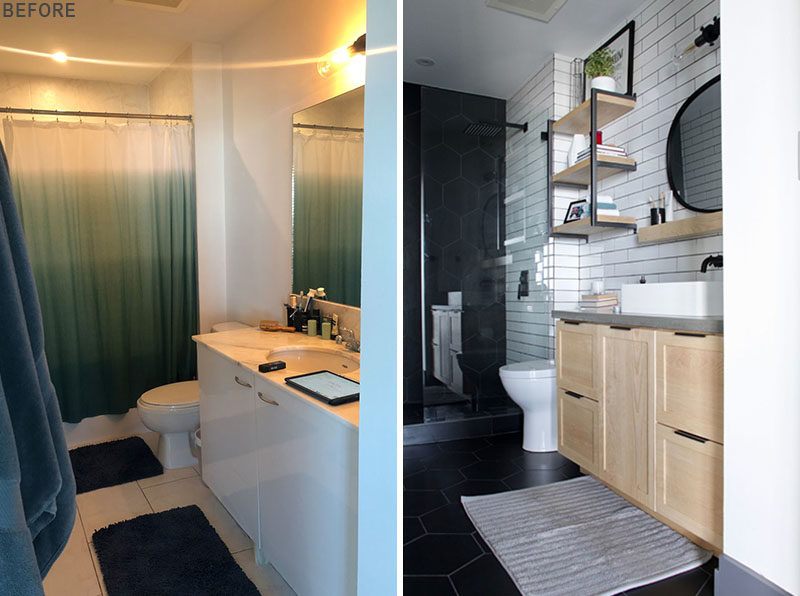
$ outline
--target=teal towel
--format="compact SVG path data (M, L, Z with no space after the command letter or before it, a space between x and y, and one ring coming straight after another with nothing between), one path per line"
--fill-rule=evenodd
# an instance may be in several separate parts
M13 196L5 153L0 144L0 330L0 476L0 594L18 596L43 595L42 580L67 543L74 524L76 512L75 485L65 440L57 397L51 381L46 360L40 307L20 221Z

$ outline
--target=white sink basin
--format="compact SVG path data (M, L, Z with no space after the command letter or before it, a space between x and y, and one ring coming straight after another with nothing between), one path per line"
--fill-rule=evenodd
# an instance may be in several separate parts
M338 350L323 347L301 346L288 346L270 350L267 354L267 361L281 360L286 362L287 369L300 374L326 370L343 375L357 371L360 367L360 359L355 353L351 355Z
M621 296L621 312L629 314L645 314L667 316L723 316L723 281L696 281L689 282L654 283L636 284L623 284Z

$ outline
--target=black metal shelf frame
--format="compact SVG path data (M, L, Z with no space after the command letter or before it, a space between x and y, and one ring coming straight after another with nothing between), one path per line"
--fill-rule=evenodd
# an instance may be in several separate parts
M590 190L591 212L590 210L591 226L597 226L597 185L598 181L597 134L597 97L598 93L629 99L636 100L636 93L631 95L595 89L591 89L590 118L590 182L588 186L584 184L568 182L553 182L553 176L554 146L553 139L555 119L547 119L547 131L541 133L542 140L547 142L547 195L548 227L551 237L563 237L582 238L588 242L588 235L553 233L553 192L556 184ZM632 224L617 222L602 222L601 226L611 228L616 227L637 230L636 224ZM622 171L636 169L636 165L615 165L606 167L614 167Z

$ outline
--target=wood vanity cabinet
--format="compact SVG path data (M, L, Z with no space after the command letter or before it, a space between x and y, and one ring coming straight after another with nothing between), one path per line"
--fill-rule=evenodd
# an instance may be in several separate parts
M202 473L204 482L258 547L259 537L257 480L258 476L258 463L256 457L256 432L254 390L254 376L251 371L217 354L202 344L198 344L198 374L200 390L200 414L202 434Z
M654 433L653 418L655 331L651 329L597 325L597 351L601 389L600 404L603 422L600 461L600 474L605 480L643 504L652 508L654 504L653 462L654 452Z
M558 388L558 451L591 473L597 473L600 449L601 433L600 418L601 414L598 402L574 392Z
M558 321L556 325L556 351L557 385L562 388L596 400L600 394L596 353L596 335L597 325L589 323L570 321Z
M556 325L556 357L558 391L559 451L634 503L703 545L722 551L722 490L723 338L719 335L582 322L578 325L559 320Z

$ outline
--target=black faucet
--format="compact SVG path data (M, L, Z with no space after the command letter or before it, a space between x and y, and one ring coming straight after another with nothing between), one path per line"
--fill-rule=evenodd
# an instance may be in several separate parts
M716 268L723 268L723 255L720 255L714 256L709 256L702 261L701 268L701 272L706 273L709 266L712 266Z

